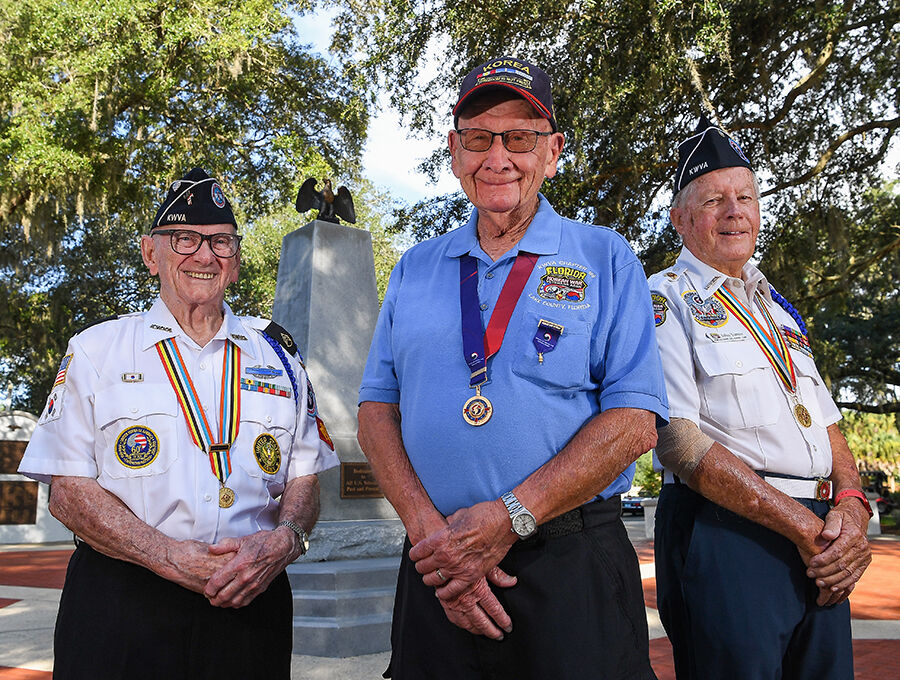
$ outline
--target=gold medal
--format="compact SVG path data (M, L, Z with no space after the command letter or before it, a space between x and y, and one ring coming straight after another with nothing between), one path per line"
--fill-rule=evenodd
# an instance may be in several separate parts
M236 497L235 492L228 487L222 486L219 491L219 506L222 508L229 508L234 504Z
M794 413L797 420L803 427L810 427L812 423L811 415L806 407L800 403L796 403L794 407Z
M463 410L463 417L466 422L474 426L479 426L488 422L492 416L493 410L492 403L485 397L481 395L480 386L476 386L476 395L470 398L465 402Z

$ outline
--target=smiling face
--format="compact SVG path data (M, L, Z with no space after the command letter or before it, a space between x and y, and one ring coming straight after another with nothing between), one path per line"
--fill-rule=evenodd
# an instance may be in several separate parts
M537 204L537 194L545 177L552 177L556 174L557 162L563 146L563 134L556 133L548 137L539 137L535 149L525 153L513 153L506 150L500 137L495 137L490 148L483 152L473 152L462 148L457 132L451 131L448 138L452 161L452 170L472 204L482 213L510 214L514 216L525 213L532 214ZM539 116L532 106L525 100L515 96L489 98L485 101L480 104L469 104L459 117L458 128L478 128L496 132L519 129L549 132L553 129L548 120Z
M692 181L683 191L689 192L683 201L677 202L669 212L673 226L682 237L685 246L701 261L730 276L739 277L743 266L754 253L760 222L758 190L750 170L742 167L730 167L709 172Z
M178 310L206 306L221 311L226 287L237 280L240 266L240 251L232 258L217 257L212 251L208 241L204 241L197 252L191 255L180 255L171 248L169 235L150 234L142 237L141 244L142 257L151 275L158 275L160 280L160 296L178 319ZM172 227L194 230L202 234L235 233L237 229L231 224L216 224L212 225L172 225Z

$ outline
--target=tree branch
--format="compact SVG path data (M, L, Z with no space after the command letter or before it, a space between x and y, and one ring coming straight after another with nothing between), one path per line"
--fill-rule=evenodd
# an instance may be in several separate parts
M847 402L837 401L836 404L838 407L861 412L881 414L896 413L900 412L900 402L895 402L879 405L871 405L860 402Z
M779 184L763 192L761 196L767 196L793 186L803 184L822 172L838 148L844 143L855 136L874 129L883 128L893 131L900 125L900 117L896 118L872 121L849 130L832 141L826 150L820 157L815 166L800 176Z

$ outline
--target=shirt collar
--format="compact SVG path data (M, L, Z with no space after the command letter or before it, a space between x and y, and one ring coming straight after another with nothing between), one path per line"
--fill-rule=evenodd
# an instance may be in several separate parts
M539 204L538 209L522 238L509 252L509 256L517 255L521 251L542 255L558 254L561 236L562 220L543 195L538 193ZM478 211L476 207L471 213L467 223L451 233L449 243L445 252L448 257L457 257L469 253L486 257L478 241L476 228L478 216Z
M192 339L184 332L169 309L161 298L157 297L149 311L144 316L143 341L142 350L148 349L160 341L169 338L176 338L193 343ZM223 302L224 321L211 340L223 340L230 339L246 354L252 359L256 358L248 327L233 313L228 304Z
M708 299L726 282L739 280L723 273L698 259L688 248L683 247L675 265L682 266L693 286L702 299ZM769 286L766 278L756 266L748 262L743 266L740 279L743 283L748 299L752 299L757 291L765 297L768 302L772 302Z

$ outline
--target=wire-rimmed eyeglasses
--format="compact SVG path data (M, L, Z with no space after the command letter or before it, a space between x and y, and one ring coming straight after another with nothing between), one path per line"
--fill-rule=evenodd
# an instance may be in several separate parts
M169 235L171 247L175 253L182 255L191 255L197 252L204 241L208 241L211 250L217 257L230 258L237 253L242 236L237 234L227 233L202 234L194 230L180 229L157 229L152 231L150 235Z
M504 147L512 153L525 153L533 151L536 146L539 137L550 136L553 132L542 132L524 129L516 129L499 132L493 132L488 130L475 128L464 128L456 130L464 149L474 152L483 152L489 150L493 143L494 137L500 136Z

